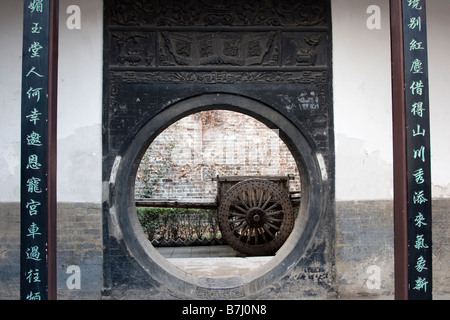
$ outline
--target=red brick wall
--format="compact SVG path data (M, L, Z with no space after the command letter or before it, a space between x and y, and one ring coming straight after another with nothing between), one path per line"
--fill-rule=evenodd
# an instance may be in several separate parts
M291 183L293 190L300 190L300 184L297 169L293 157L283 142L278 136L276 130L272 130L260 122L251 117L236 112L220 110L212 110L193 114L182 119L175 123L158 136L152 143L142 160L137 174L136 185L136 195L139 199L143 197L160 198L214 198L217 193L216 182L211 179L216 176L239 175L251 176L266 175L280 175L295 174L296 180Z

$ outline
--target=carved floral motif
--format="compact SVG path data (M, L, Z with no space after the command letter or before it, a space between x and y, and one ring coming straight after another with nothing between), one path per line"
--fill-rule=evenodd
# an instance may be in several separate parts
M278 26L287 27L310 26L326 26L327 22L325 0L287 0L271 1L251 0L247 1L211 0L111 0L111 18L116 25L129 26L254 26Z

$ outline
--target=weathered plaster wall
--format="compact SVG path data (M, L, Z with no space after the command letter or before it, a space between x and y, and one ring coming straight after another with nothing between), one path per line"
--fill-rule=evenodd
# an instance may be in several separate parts
M388 295L393 292L393 231L392 208L393 187L392 168L392 139L390 46L389 1L356 1L336 0L332 2L333 26L333 51L334 77L333 82L336 149L336 278L339 294L343 296L366 295ZM367 24L367 8L375 3L380 9L380 29L368 29ZM379 270L376 287L367 284L373 266Z
M360 1L334 0L332 4L333 24L333 55L334 75L333 84L336 146L336 201L352 200L392 199L392 136L390 70L390 46L389 1L378 1L364 0ZM377 4L381 10L381 29L369 30L366 23L370 15L365 12L371 4Z
M58 199L62 202L101 202L102 197L101 178L102 156L101 130L102 116L102 57L103 43L102 39L103 1L99 0L89 1L80 1L62 0L60 4L60 51L59 80L58 147ZM66 20L72 15L66 12L69 5L79 5L81 12L81 29L67 29Z
M332 0L333 26L334 103L336 147L336 201L347 200L393 199L392 172L392 108L391 95L389 1L385 0ZM446 39L450 29L447 19L450 9L450 3L445 0L427 0L429 60L431 130L432 171L433 197L450 198L449 186L450 172L445 167L450 155L446 139L450 134L448 124L450 120L450 114L444 110L450 95L448 88L450 65L446 56L450 46ZM370 5L380 6L380 29L367 29L367 21L373 14L365 12Z
M1 85L0 106L1 113L0 122L0 165L2 169L0 171L0 201L19 201L20 188L19 187L20 165L20 139L21 81L22 47L21 43L22 35L22 3L18 1L6 1L3 5L3 9L0 13L0 26L2 30L0 38L3 42L9 43L0 49L0 81Z

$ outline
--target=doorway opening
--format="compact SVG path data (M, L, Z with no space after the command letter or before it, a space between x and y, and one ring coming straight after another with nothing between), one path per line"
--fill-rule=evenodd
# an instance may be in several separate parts
M272 129L252 117L235 111L215 109L191 114L173 123L153 140L141 158L135 180L135 193L137 213L142 228L149 241L163 257L183 271L199 276L220 277L239 276L252 271L269 261L283 243L275 247L272 240L280 233L285 232L280 241L285 241L289 235L299 210L301 195L301 185L299 173L295 160L289 149L280 137L278 129ZM292 212L292 226L283 226L281 208L262 191L260 183L253 191L243 190L228 194L228 198L244 192L248 199L239 198L239 202L229 208L218 210L230 187L250 179L259 179L272 182L258 182L265 184L275 183L281 186L290 202L285 209ZM223 225L233 219L232 230ZM220 213L224 216L221 226Z

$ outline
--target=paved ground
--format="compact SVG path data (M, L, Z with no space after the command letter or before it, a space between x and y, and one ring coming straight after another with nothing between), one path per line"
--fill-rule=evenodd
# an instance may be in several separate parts
M179 247L157 248L158 252L178 268L196 276L215 278L223 278L242 275L252 271L263 265L273 257L241 257L237 256L237 252L228 246L196 246L194 247ZM391 300L395 297L389 296L348 297L341 297L335 299L348 300ZM435 294L433 297L434 300L450 300L450 293L448 294Z
M229 246L191 246L187 247L161 247L157 248L157 251L166 258L202 258L209 257L213 258L226 257L236 257L237 252Z
M214 278L225 278L235 276L240 276L256 269L263 265L273 257L239 257L236 251L228 246L196 246L194 247L177 247L157 248L158 252L174 265L180 269L195 276Z

